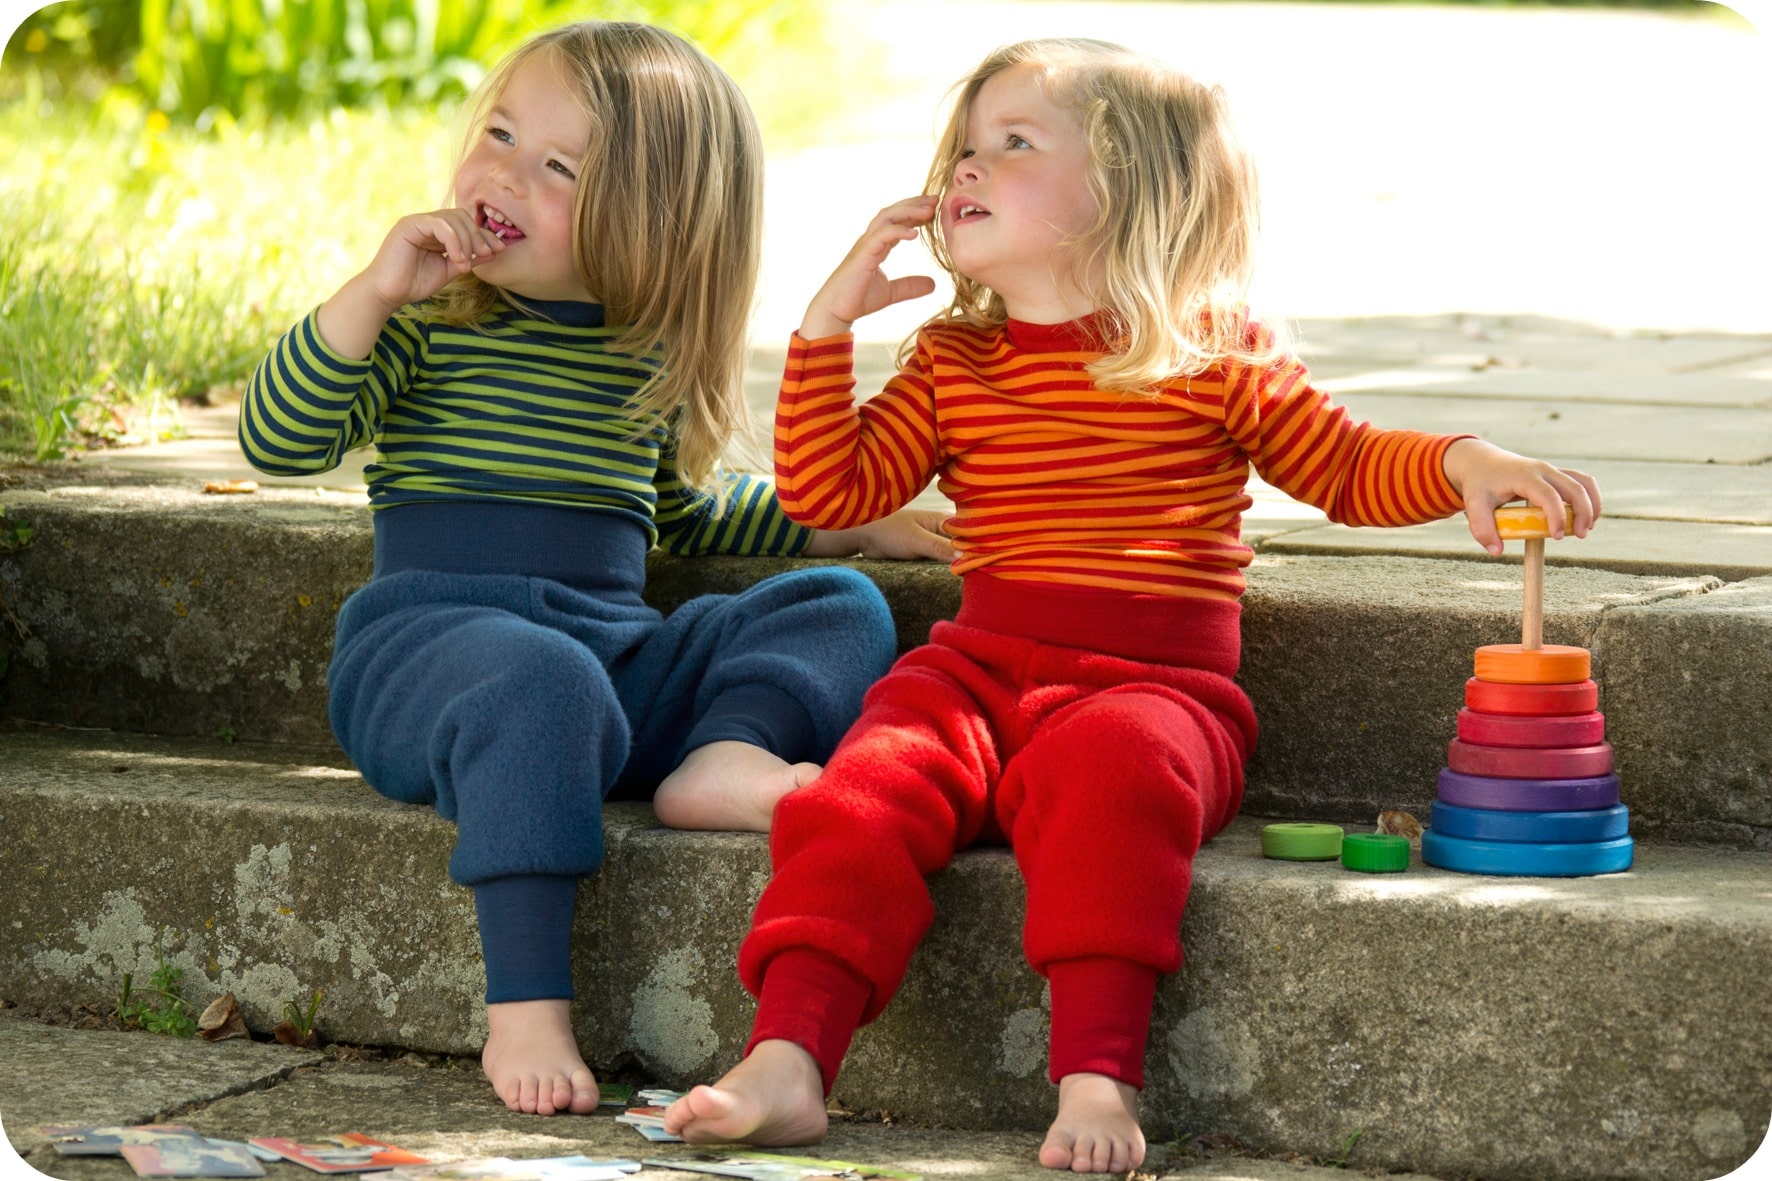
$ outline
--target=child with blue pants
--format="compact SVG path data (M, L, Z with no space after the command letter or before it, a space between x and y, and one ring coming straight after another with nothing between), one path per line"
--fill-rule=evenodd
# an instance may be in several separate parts
M600 1095L570 1030L570 935L577 881L603 860L601 802L612 793L651 799L670 827L766 831L778 799L813 779L895 651L892 621L877 588L848 568L815 568L770 578L740 594L697 599L665 618L642 601L647 552L951 558L937 515L908 513L856 530L814 531L787 520L766 480L719 471L719 456L743 417L742 361L760 239L762 150L752 114L731 81L687 41L641 24L587 22L538 36L508 57L482 85L449 208L401 218L367 267L281 339L248 384L239 425L243 451L260 470L287 475L330 470L347 450L374 442L379 459L366 470L375 527L375 577L341 608L329 682L331 722L340 743L373 787L394 799L431 805L459 828L449 874L474 890L487 973L486 1075L513 1111L593 1111Z

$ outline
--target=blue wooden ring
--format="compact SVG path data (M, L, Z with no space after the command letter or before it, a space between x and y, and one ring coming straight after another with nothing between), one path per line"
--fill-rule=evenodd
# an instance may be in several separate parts
M1586 843L1518 843L1470 840L1440 835L1430 828L1423 832L1422 855L1425 864L1464 873L1511 876L1550 877L1586 876L1622 872L1631 868L1635 844L1629 836L1609 841Z
M1628 835L1628 808L1621 804L1599 809L1547 812L1507 811L1462 807L1435 800L1431 807L1430 828L1442 837L1503 842L1554 843L1585 843L1614 840Z
M1615 773L1594 777L1562 779L1516 779L1468 775L1445 768L1438 775L1438 798L1453 806L1508 811L1553 812L1608 808L1619 803L1619 778Z

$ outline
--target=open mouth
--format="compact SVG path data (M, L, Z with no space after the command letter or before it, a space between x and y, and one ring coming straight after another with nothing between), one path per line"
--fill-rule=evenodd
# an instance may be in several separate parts
M526 236L500 211L493 207L483 204L480 208L480 225L505 242L514 242L522 239Z
M974 202L963 200L951 202L949 208L950 214L949 218L950 224L955 226L973 223L987 218L991 215L989 210Z

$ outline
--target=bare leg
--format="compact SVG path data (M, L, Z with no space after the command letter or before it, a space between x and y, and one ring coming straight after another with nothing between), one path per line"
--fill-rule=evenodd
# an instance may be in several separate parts
M483 1069L497 1094L510 1110L545 1115L566 1111L582 1114L596 1110L600 1096L597 1083L582 1059L570 1026L569 1001L551 999L488 1004L489 1037L482 1058Z
M1105 1075L1090 1073L1074 1073L1060 1080L1058 1113L1040 1150L1040 1163L1049 1168L1083 1172L1125 1173L1142 1163L1147 1145L1138 1122L1138 1090Z
M824 1138L827 1126L822 1077L813 1058L803 1047L785 1040L761 1041L743 1061L712 1086L698 1086L666 1109L664 1128L692 1143L740 1141L761 1146L788 1146L814 1143Z
M661 823L677 829L768 832L775 805L785 794L816 779L823 769L814 763L790 764L761 747L739 740L712 742L689 752L677 769L662 781L652 800Z

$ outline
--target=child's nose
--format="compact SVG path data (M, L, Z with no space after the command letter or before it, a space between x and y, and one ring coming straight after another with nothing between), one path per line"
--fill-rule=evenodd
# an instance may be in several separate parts
M960 159L956 164L954 170L954 179L956 183L967 183L976 181L982 177L983 170L976 156L970 156Z

